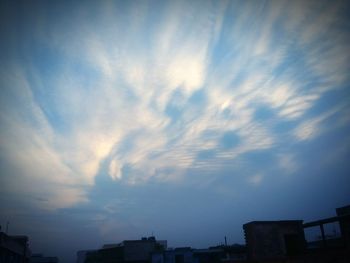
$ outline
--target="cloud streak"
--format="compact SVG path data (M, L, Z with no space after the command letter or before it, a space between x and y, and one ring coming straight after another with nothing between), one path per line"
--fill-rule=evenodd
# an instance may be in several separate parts
M33 36L28 47L17 47L14 58L25 54L25 62L21 63L10 57L5 63L13 66L2 72L3 82L1 123L6 129L1 135L1 150L4 160L18 168L9 168L8 173L16 172L23 183L21 190L47 197L53 208L60 208L86 201L88 189L94 185L102 162L108 162L108 174L116 182L131 184L144 183L152 179L168 182L184 181L189 175L187 170L213 171L212 175L228 163L250 152L272 150L283 146L283 138L271 128L275 125L288 122L295 124L296 129L288 131L288 136L299 143L313 138L322 133L321 123L332 116L346 112L348 105L328 113L312 112L317 103L328 94L343 89L348 77L349 59L346 51L349 33L341 31L340 20L343 4L287 2L245 3L241 7L233 2L166 2L158 7L148 1L142 4L106 2L99 7L94 18L89 17L89 7L81 6L61 16L55 16L51 19L44 9L28 14L28 19L37 21L29 31ZM297 165L290 154L280 158L281 169L295 172ZM40 181L49 190L25 189L27 178ZM274 114L268 121L255 117L261 106L268 109ZM223 138L226 133L233 134L236 142L229 147L223 147ZM250 184L259 185L264 176L257 174L249 179ZM7 185L13 179L6 175ZM9 95L11 87L15 87L14 93ZM239 15L242 8L245 15Z

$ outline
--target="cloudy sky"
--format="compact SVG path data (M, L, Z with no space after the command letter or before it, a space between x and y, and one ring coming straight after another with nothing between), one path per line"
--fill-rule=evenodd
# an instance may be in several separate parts
M108 1L82 2L45 1L1 2L0 21L1 34L0 51L0 223L4 228L8 220L10 234L28 234L33 251L60 256L62 262L74 262L76 250L100 247L104 244L153 234L160 239L167 239L170 246L185 246L204 247L221 243L226 235L230 243L244 243L242 224L254 220L301 219L306 221L335 215L334 208L350 204L350 74L350 18L350 3L345 1L288 1Z

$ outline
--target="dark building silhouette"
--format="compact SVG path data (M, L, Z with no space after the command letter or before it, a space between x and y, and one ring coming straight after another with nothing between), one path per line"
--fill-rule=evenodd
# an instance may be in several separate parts
M247 247L247 256L249 260L283 260L287 258L304 252L306 245L302 222L301 220L286 220L282 221L254 221L243 225Z
M154 257L156 253L152 255L152 263L192 263L193 261L193 252L191 248L189 247L178 247L180 248L171 249L161 252L158 253L158 258L157 261Z
M194 249L190 247L181 247L173 249L167 249L167 242L157 240L153 237L149 238L143 238L140 240L127 240L117 244L108 244L97 250L91 250L79 251L77 254L77 263L122 263L126 262L131 263L194 263L238 262L235 260L242 260L246 259L246 251L244 246L236 244L231 246L224 246L224 245L213 247L206 249Z
M31 252L28 245L28 237L26 236L11 236L6 234L2 232L0 232L0 262L9 263L25 263L29 262L29 257L30 259Z
M350 205L342 207L336 209L336 212L338 217L340 228L342 238L346 247L348 247L349 250L350 248Z
M195 262L206 263L218 263L223 261L220 261L226 257L225 252L223 249L224 248L220 248L216 247L217 248L201 249L196 249L194 250L194 254Z
M90 253L90 254L96 251L97 250L80 250L82 251L78 251L77 254L77 259L76 263L84 263L88 254Z
M346 263L350 262L350 205L336 209L337 216L304 223L300 220L272 221L256 221L248 223L243 226L245 234L247 249L247 261L240 262L272 262L277 263L281 262L306 263ZM304 230L311 227L318 227L321 233L320 240L306 242ZM334 223L339 223L340 231L341 236L331 235L326 235L325 230L325 225Z
M234 262L238 262L238 260L242 260L246 259L245 246L239 245L225 246L220 246L212 247L205 249L196 249L189 247L181 247L152 253L152 263L209 263Z
M196 249L189 247L181 247L173 249L167 249L167 241L158 241L154 237L144 238L137 240L127 240L117 244L109 244L105 245L100 249L95 250L79 251L77 263L147 263L237 263L331 263L350 263L350 206L345 206L336 209L337 216L305 223L301 220L261 221L255 221L247 223L243 225L246 243L246 245L234 245L228 246L225 240L225 245L221 245L204 249ZM305 229L311 227L318 227L321 233L320 240L308 242L305 239ZM340 235L326 235L324 226L338 221L340 230ZM313 243L311 247L309 243Z
M308 248L307 252L304 256L305 260L308 259L310 263L312 259L315 262L343 262L345 263L350 262L350 206L336 208L337 216L331 217L310 222L303 224L304 229L312 227L318 227L321 233L320 240L312 241L308 243ZM331 237L327 236L325 232L325 226L328 224L333 224L338 222L340 229L340 237L335 236Z
M29 262L32 263L57 263L59 262L57 257L48 257L44 256L41 254L33 254L30 259Z
M86 251L84 258L85 258L84 263L120 263L124 262L133 263L143 263L150 262L152 253L157 251L161 251L167 248L167 241L163 240L159 241L154 238L156 237L150 237L148 238L143 238L139 240L126 240L119 244L109 244L105 245L100 249L93 251ZM78 253L78 262L81 263L81 258ZM79 254L82 255L82 253Z

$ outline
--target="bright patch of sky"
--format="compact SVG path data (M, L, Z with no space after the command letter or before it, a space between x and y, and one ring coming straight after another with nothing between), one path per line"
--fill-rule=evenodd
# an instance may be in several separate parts
M57 252L42 239L50 233L65 243L70 233L81 233L74 243L76 249L96 247L107 241L136 238L153 232L175 244L205 246L221 242L223 235L242 243L241 225L250 220L290 217L305 219L332 214L333 209L349 202L350 97L350 54L349 50L350 36L349 3L344 1L162 1L34 2L1 3L0 82L0 195L1 224L10 219L19 229L34 234L34 247ZM82 233L98 233L99 238L89 243ZM43 222L38 234L34 222L38 214ZM57 221L59 217L66 232L55 231ZM73 253L72 245L63 248Z

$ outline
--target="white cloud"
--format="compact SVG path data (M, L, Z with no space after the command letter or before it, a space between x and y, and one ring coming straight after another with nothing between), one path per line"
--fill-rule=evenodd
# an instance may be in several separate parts
M326 92L336 88L347 79L348 57L346 38L336 31L327 30L323 33L322 26L333 27L339 9L334 8L329 16L324 13L312 13L313 4L281 2L262 6L249 3L243 6L241 12L228 2L165 2L164 13L157 17L154 27L148 29L150 4L129 5L126 11L110 2L99 9L103 16L93 21L87 19L89 11L83 7L74 18L67 17L70 27L61 27L67 23L64 19L57 22L59 26L39 28L37 35L45 46L59 52L63 61L58 70L45 76L33 63L23 65L35 81L28 82L23 72L8 78L15 70L11 68L2 74L4 83L19 88L14 95L15 102L2 107L1 123L7 126L10 132L1 135L1 146L14 164L17 159L21 164L21 175L41 179L49 185L57 183L64 186L65 197L56 192L52 192L52 202L56 208L85 200L84 191L75 185L92 186L102 161L110 157L109 174L113 179L133 183L143 182L155 176L160 180L183 178L187 168L215 169L222 164L250 151L270 149L281 141L278 134L272 132L268 122L259 121L255 115L256 106L267 106L276 116L273 121L294 121L300 124L291 134L299 141L310 140L321 132L320 125L331 113L305 120L305 115ZM184 112L174 124L165 111L175 91L181 93L181 101L175 105ZM239 143L231 149L219 150L221 136L228 131L236 133ZM280 166L290 171L296 168L293 157L281 156ZM199 106L189 103L189 98L199 90L205 95L204 102ZM198 160L198 154L204 150L213 152L213 157L208 160ZM123 151L122 144L132 134L132 145L128 151ZM264 176L258 173L249 180L254 184L259 184ZM129 178L122 174L122 166L131 166ZM41 99L51 100L45 105L30 92L35 91ZM214 131L215 135L209 138L202 135L207 131ZM57 128L59 119L64 121L62 130ZM326 42L319 41L323 36L330 36ZM114 13L123 11L127 12L124 17ZM294 57L293 51L297 49L301 56ZM35 171L29 175L25 173L27 169ZM16 143L21 145L21 151L16 148ZM54 115L50 123L48 119L50 114ZM253 30L248 26L255 22Z
M190 94L197 89L203 84L205 72L205 65L204 56L196 56L187 54L185 55L176 55L175 60L171 61L167 69L166 74L169 86L174 88L183 86L185 93Z
M293 96L293 92L290 87L288 87L285 83L284 85L277 87L273 90L270 98L272 106L275 107L280 107L287 102L287 100Z
M120 165L117 160L112 160L109 167L109 174L113 180L117 180L122 178L122 174Z
M297 126L292 133L299 141L309 140L313 139L317 136L324 132L325 132L326 128L322 126L322 122L323 122L335 114L343 111L344 105L339 105L313 118L307 119Z
M308 140L314 138L320 131L319 125L322 120L320 118L316 118L314 119L308 120L304 122L295 129L294 134L297 139L302 140Z
M7 85L11 85L12 89L4 91L10 94L7 101L2 105L2 113L0 116L1 125L6 128L2 130L0 144L1 152L6 154L4 158L9 170L3 171L4 180L8 181L8 187L2 190L8 193L18 192L25 195L28 194L32 196L32 201L35 202L35 196L39 196L49 201L43 205L47 209L53 209L70 206L87 200L85 194L81 186L87 183L78 179L84 179L73 172L63 161L60 155L55 148L55 134L41 110L35 103L28 83L22 71L18 68L12 68L11 71L0 72ZM20 103L24 107L10 108L8 103ZM15 179L16 183L12 183Z

